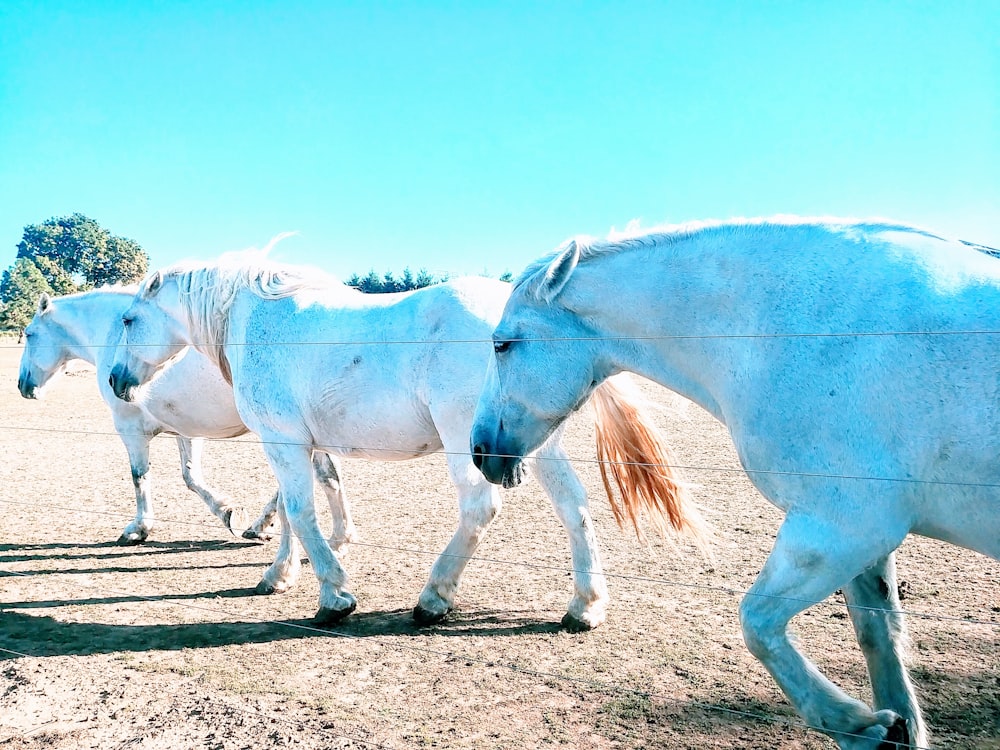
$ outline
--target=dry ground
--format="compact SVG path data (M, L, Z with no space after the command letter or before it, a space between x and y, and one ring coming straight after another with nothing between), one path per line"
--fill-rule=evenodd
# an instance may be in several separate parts
M581 418L572 427L568 446L590 491L614 604L606 625L590 633L570 634L557 628L570 594L568 545L544 495L535 484L505 494L505 508L467 572L455 614L442 624L420 631L408 617L434 555L453 531L457 506L440 458L397 464L347 462L345 471L362 539L346 558L359 610L331 633L308 629L318 590L308 567L297 589L283 596L259 597L250 594L275 549L234 540L182 485L173 440L155 440L153 457L159 525L147 545L125 549L112 544L135 510L127 460L89 370L66 376L42 403L22 400L14 387L20 349L6 341L0 358L0 750L36 748L548 748L829 748L833 743L801 728L772 680L744 649L737 620L737 591L749 587L772 541L780 517L750 486L737 464L725 432L703 412L659 389L649 389L682 464L713 469L687 471L718 533L715 564L661 542L646 548L613 525L592 460L592 427ZM914 675L937 747L1000 748L1000 565L978 555L922 539L910 539L898 555L906 609L955 619L910 618ZM837 600L812 609L793 622L803 646L833 679L860 697L868 694L863 663L844 609ZM274 486L258 445L246 440L209 445L206 476L256 513Z

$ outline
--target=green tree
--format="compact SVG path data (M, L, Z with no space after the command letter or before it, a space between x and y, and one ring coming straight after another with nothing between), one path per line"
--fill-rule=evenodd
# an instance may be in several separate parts
M381 292L386 293L391 293L401 291L402 288L395 278L392 271L387 271L383 277Z
M434 277L423 268L419 271L415 281L415 288L423 288L431 285L435 283Z
M78 291L78 286L74 281L73 277L54 260L44 255L32 256L19 254L18 259L29 260L41 274L55 295L69 294Z
M39 297L43 292L52 293L53 289L37 266L28 258L18 258L13 266L4 272L0 285L0 296L3 300L3 308L0 312L0 327L16 329L21 333L31 320L36 310Z
M138 243L128 238L109 235L105 246L96 248L90 260L86 275L87 281L95 287L108 284L129 283L141 280L147 273L149 262L148 256Z
M56 293L60 294L104 284L137 282L147 272L149 259L144 250L132 240L112 235L95 221L80 213L75 213L69 216L53 218L39 224L25 227L22 239L18 246L17 258L30 258Z
M382 290L382 281L373 268L361 281L358 287L362 292L369 293L380 293Z

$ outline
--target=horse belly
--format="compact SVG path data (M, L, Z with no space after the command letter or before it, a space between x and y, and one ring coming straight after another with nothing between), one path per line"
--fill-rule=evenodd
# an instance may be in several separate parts
M441 450L443 446L440 438L430 421L414 417L407 409L381 410L377 408L369 411L357 409L346 412L337 410L319 415L315 418L314 439L316 445L343 457L387 461L409 460Z
M220 438L237 436L247 432L236 406L232 388L222 377L217 368L204 357L192 349L187 354L150 383L148 394L142 405L149 414L172 432L188 437L203 437Z
M923 514L913 528L912 533L944 541L979 552L1000 561L1000 500L995 495L988 499L976 492L977 496L964 498L956 502L947 502L947 508L935 513Z

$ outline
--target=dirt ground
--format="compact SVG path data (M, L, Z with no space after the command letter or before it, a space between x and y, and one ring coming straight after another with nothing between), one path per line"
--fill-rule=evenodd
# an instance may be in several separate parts
M146 545L120 548L113 543L135 511L128 462L89 369L65 376L41 403L20 399L15 386L20 349L8 340L0 348L0 750L39 748L417 748L832 748L827 738L802 728L774 683L742 645L736 603L762 565L781 518L740 473L726 432L701 410L659 388L649 387L658 415L717 534L714 564L659 540L646 547L615 526L600 487L588 419L574 421L567 444L590 494L613 600L606 625L582 635L561 631L558 624L571 594L569 545L537 483L505 493L504 510L466 573L456 610L444 623L421 630L409 616L436 552L443 548L456 523L456 503L441 457L396 464L345 462L346 479L361 537L344 560L359 604L357 612L330 632L310 629L318 589L309 567L291 593L267 597L251 594L276 548L233 538L183 486L173 439L154 440L153 467L159 525ZM922 539L908 539L898 556L906 610L931 616L910 618L912 669L936 748L1000 748L1000 564L970 552ZM869 697L865 668L845 611L838 597L801 614L793 623L801 645L831 678L858 697ZM274 487L259 446L244 438L206 447L206 476L256 514Z

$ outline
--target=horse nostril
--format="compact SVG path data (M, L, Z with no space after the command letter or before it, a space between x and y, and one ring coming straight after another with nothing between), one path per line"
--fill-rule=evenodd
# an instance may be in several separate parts
M481 470L484 459L485 453L484 447L480 444L476 444L472 450L474 467Z

